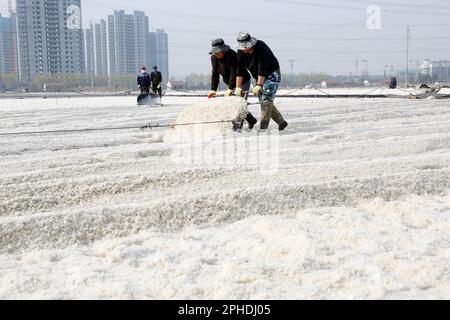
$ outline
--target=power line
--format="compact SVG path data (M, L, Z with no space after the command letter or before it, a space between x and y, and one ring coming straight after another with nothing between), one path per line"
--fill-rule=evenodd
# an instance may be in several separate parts
M284 39L277 39L277 42L292 42L293 39L297 40L306 41L316 41L320 42L325 41L383 41L381 42L390 41L400 41L404 38L364 38L366 37L358 38L347 38L325 37L292 37L294 38ZM435 37L412 37L412 39L417 40L449 40L450 36L439 36Z
M333 50L332 55L341 53L343 54L360 53L375 53L373 54L382 53L398 53L398 50L385 50L386 46L385 47L382 42L380 45L383 45L380 49L374 50L351 50L348 46L344 46L349 50ZM197 46L178 45L174 45L170 48L181 49L189 49L196 52L207 52L208 48L200 48ZM438 48L434 49L424 48L427 52L447 52L450 50L446 48ZM291 53L292 55L292 50L289 49L289 47L286 47L282 50L277 50L278 55L280 52L287 53ZM311 47L300 50L302 54L308 51ZM317 55L317 49L312 49L313 53ZM401 39L397 39L396 42L403 40ZM420 40L416 38L412 38L410 39ZM292 49L296 51L299 48ZM329 45L329 43L325 43L325 45ZM318 43L323 44L323 41ZM369 41L371 40L366 40Z
M414 4L413 7L416 8L423 8L432 9L445 10L445 9L450 10L450 6L441 5L425 4ZM403 8L407 7L411 7L411 5L407 4L402 4L390 2L381 1L377 0L376 3L377 5L381 5L393 7L399 7ZM373 0L365 3L360 3L363 1L359 0L333 0L337 2L342 2L353 3L362 4L366 5L373 4Z
M102 131L124 130L137 129L141 127L132 126L134 127L129 126L131 127L122 127L100 128L95 128L75 129L61 130L39 131L30 131L16 132L12 132L0 133L0 136L8 136L27 135L48 134L54 134L75 133L83 132Z
M337 5L333 5L317 3L302 1L278 0L263 0L269 2L273 2L285 4L302 6L322 8L326 8L337 9L342 10L357 11L361 12L361 8L357 7ZM433 12L429 11L415 11L401 10L389 9L385 9L382 11L389 13L413 14L416 15L433 15L446 16L450 16L450 13L444 13L441 11L437 11Z
M169 124L154 124L150 123L143 126L127 126L119 127L97 128L71 129L60 130L38 131L30 131L12 132L0 133L0 136L13 136L30 135L53 134L65 134L85 132L111 131L125 130L138 129L143 130L157 128L172 128L180 126L206 125L210 124L233 123L235 120L219 120L221 121L216 121L193 123Z

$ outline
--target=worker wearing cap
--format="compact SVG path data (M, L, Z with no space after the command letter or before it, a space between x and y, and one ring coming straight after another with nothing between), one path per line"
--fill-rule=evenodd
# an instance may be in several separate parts
M211 90L208 95L208 98L215 98L219 85L221 75L224 82L229 88L225 91L225 96L232 96L236 87L236 81L237 53L225 44L224 40L219 38L212 42L212 48L210 52L211 58L212 69L211 86ZM241 93L240 96L247 98L249 89L250 89L251 79L250 74L247 72L242 75ZM249 124L249 129L253 129L257 122L257 119L249 112L246 119Z
M261 121L260 126L261 130L266 130L269 126L271 118L278 124L280 131L284 130L288 125L274 103L274 100L281 81L280 65L277 59L269 47L262 41L256 39L247 32L239 32L237 40L237 53L238 61L236 73L237 74L235 94L239 96L241 94L245 73L250 72L253 77L256 81L256 85L253 89L253 94L257 96L261 103Z
M161 99L162 97L162 76L161 72L158 71L158 67L155 65L153 68L154 71L152 72L151 77L152 91L157 94L158 94Z

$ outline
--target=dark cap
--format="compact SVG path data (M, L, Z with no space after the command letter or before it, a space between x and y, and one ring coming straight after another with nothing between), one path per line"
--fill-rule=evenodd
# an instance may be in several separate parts
M212 41L212 50L211 48L210 54L214 54L220 52L226 52L231 48L227 45L226 45L223 39L220 38Z

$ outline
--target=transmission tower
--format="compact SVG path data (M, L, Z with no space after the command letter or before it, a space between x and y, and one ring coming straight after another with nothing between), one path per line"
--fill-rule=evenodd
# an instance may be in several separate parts
M295 73L294 72L294 66L295 60L293 59L289 59L288 61L289 63L291 74Z
M364 67L363 72L363 76L368 76L369 73L368 68L368 61L367 59L364 59L360 61L362 62Z

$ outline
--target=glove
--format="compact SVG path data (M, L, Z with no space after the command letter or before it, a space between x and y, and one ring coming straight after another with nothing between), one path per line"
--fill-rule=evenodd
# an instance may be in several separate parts
M225 91L224 95L227 97L231 96L233 93L234 92L230 89L229 89Z
M238 88L235 89L235 91L234 95L240 97L242 96L242 89L238 87Z
M208 95L208 99L215 98L216 96L216 91L210 91Z
M262 87L259 85L258 85L254 87L253 90L253 94L256 96L260 94L262 90Z

